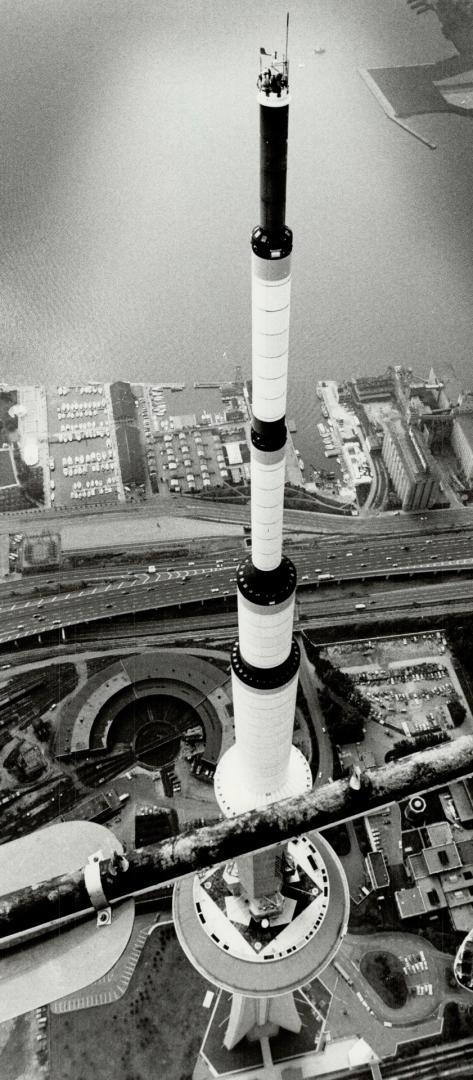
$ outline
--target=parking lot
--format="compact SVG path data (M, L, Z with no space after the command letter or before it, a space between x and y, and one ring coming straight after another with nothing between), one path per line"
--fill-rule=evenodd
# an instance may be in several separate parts
M438 632L428 634L343 644L327 650L330 660L353 678L357 688L372 704L372 714L366 724L363 742L345 745L339 752L342 764L347 767L356 764L366 767L383 764L387 755L400 739L412 738L414 751L417 736L434 736L446 734L450 739L473 732L473 719L452 661L444 635ZM458 701L465 710L465 718L459 727L455 726L448 705L452 701Z
M418 997L427 996L433 996L433 982L429 980L429 965L423 950L419 950L408 954L400 958L403 965L403 972L406 978L409 995Z
M155 440L154 451L157 469L158 479L164 490L168 487L170 491L192 492L222 485L229 480L230 475L224 442L219 431L202 428L195 428L191 430L169 432Z

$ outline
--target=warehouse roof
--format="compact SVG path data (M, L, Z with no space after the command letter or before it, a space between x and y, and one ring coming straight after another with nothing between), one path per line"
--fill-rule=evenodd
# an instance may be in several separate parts
M118 381L110 385L110 393L114 417L116 421L125 420L134 420L136 417L136 402L129 383L122 381Z
M145 479L145 473L143 455L138 430L135 426L122 424L117 426L116 431L116 437L122 481L126 485L143 483Z

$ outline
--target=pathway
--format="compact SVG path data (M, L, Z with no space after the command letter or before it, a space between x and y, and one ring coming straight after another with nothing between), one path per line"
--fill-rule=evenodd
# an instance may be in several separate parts
M333 753L331 743L325 728L325 719L320 704L317 692L315 670L308 658L303 639L303 635L298 635L299 644L301 649L300 682L311 717L318 744L319 756L318 774L313 786L321 786L333 777Z

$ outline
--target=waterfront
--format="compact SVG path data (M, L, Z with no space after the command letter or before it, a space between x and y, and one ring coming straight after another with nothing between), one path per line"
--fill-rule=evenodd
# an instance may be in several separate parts
M257 121L252 87L261 43L277 46L285 21L285 4L263 2L256 13L248 0L242 0L236 17L231 3L130 4L107 0L62 1L58 20L58 1L7 3L3 4L2 66L3 168L1 186L2 373L5 381L54 383L118 378L195 381L231 379L237 362L250 374L249 231L257 219ZM298 0L291 9L292 104L290 126L288 217L295 236L288 416L297 419L296 445L310 463L317 379L381 372L388 363L405 363L420 373L448 358L461 378L470 379L473 224L470 180L473 162L470 121L450 116L416 117L416 129L433 137L439 148L433 153L389 122L358 75L357 67L430 61L452 53L434 17L418 18L399 0L379 8L378 0ZM212 395L198 391L198 404ZM327 53L313 54L319 42Z

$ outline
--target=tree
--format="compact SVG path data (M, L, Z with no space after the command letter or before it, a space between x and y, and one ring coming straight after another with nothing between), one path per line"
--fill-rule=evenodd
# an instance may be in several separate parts
M408 6L420 15L433 10L439 19L444 36L453 42L460 53L472 51L473 43L473 0L430 0L407 0Z
M399 740L392 749L386 755L385 762L394 761L405 756L409 756L417 751L424 750L443 743L449 741L449 736L447 732L441 731L436 732L426 732L412 737Z
M457 697L452 697L447 703L447 705L455 728L461 726L467 714L465 707L461 701Z

